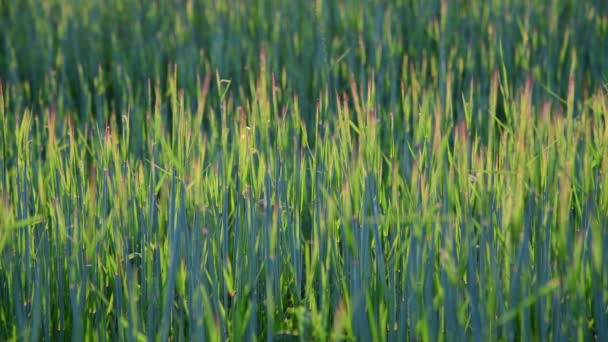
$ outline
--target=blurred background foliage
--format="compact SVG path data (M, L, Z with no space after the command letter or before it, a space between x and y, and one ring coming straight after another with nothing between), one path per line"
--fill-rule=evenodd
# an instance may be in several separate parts
M11 109L18 114L26 106L58 106L78 119L93 114L102 125L109 113L123 113L129 108L136 111L149 99L150 87L157 85L167 94L169 73L177 72L177 87L183 89L194 109L204 76L217 74L231 81L231 92L237 104L253 91L256 76L262 73L273 74L277 84L289 96L297 94L304 115L313 111L321 92L338 93L348 89L351 78L363 85L373 77L376 87L376 100L391 111L399 109L400 85L414 79L423 81L422 87L439 87L444 97L447 78L455 96L479 88L486 94L494 70L507 72L510 88L517 88L530 76L536 81L534 86L552 90L535 92L536 97L565 96L568 85L567 79L574 69L579 97L606 82L608 61L602 50L608 48L608 1L529 1L525 0L455 1L424 0L370 1L340 0L336 1L246 0L207 1L109 0L1 0L0 5L0 78L12 91ZM171 117L171 108L165 108L166 114ZM474 105L484 107L483 99ZM207 105L217 105L213 98Z

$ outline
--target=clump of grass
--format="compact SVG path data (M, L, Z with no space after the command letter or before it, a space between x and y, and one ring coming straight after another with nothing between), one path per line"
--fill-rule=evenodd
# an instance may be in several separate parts
M569 11L569 3L555 0L551 5L489 2L406 2L387 5L376 2L254 2L250 7L188 2L183 6L155 2L65 3L0 3L6 19L1 42L7 54L0 54L0 340L181 340L513 340L608 339L607 285L608 238L604 228L608 206L606 170L608 105L602 72L605 60L591 56L588 44L573 37L606 38L606 14L590 2ZM33 49L26 49L20 39L33 36ZM117 22L134 28L124 33Z
M184 97L174 93L178 119L168 128L157 105L149 116L150 131L143 144L143 159L128 152L131 126L115 134L116 121L97 134L75 130L66 118L61 125L55 115L35 116L26 111L15 123L3 113L1 125L16 124L6 131L14 160L4 159L2 254L2 335L6 338L97 337L101 339L194 339L271 339L288 331L305 339L337 339L464 338L523 338L594 337L605 333L605 235L601 226L606 208L604 163L606 98L602 90L588 98L576 119L567 104L564 115L554 115L560 103L533 105L531 84L515 92L507 108L513 119L497 136L497 122L492 120L490 140L470 134L470 116L457 123L440 110L430 111L437 94L426 92L416 99L404 92L402 102L422 103L422 111L407 124L406 112L379 117L371 82L366 96L354 91L339 105L334 126L317 120L313 146L307 142L307 129L293 99L285 100L285 110L270 119L272 96L260 89L243 121L229 121L224 114L217 124L217 140L200 127L205 110L195 114L184 109ZM234 114L239 110L226 94L221 112ZM494 104L500 81L496 77L488 96Z

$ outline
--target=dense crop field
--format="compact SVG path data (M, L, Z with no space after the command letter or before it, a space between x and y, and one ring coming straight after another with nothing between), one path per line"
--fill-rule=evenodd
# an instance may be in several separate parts
M587 0L393 0L300 0L0 0L0 340L147 341L356 341L608 341L608 2Z

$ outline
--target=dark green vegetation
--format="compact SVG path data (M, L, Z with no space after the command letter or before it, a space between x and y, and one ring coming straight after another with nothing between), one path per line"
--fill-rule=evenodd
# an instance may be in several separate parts
M448 340L608 340L608 128L605 121L608 114L608 6L606 1L433 1L289 1L0 0L0 340L200 341L297 340L425 341Z

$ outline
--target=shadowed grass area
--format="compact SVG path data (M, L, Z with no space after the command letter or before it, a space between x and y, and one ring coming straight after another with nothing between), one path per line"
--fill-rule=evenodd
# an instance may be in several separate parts
M605 230L608 208L607 62L601 47L608 38L608 8L600 1L392 1L181 1L0 1L0 340L156 340L234 341L351 340L371 341L502 340L608 340L608 235Z

